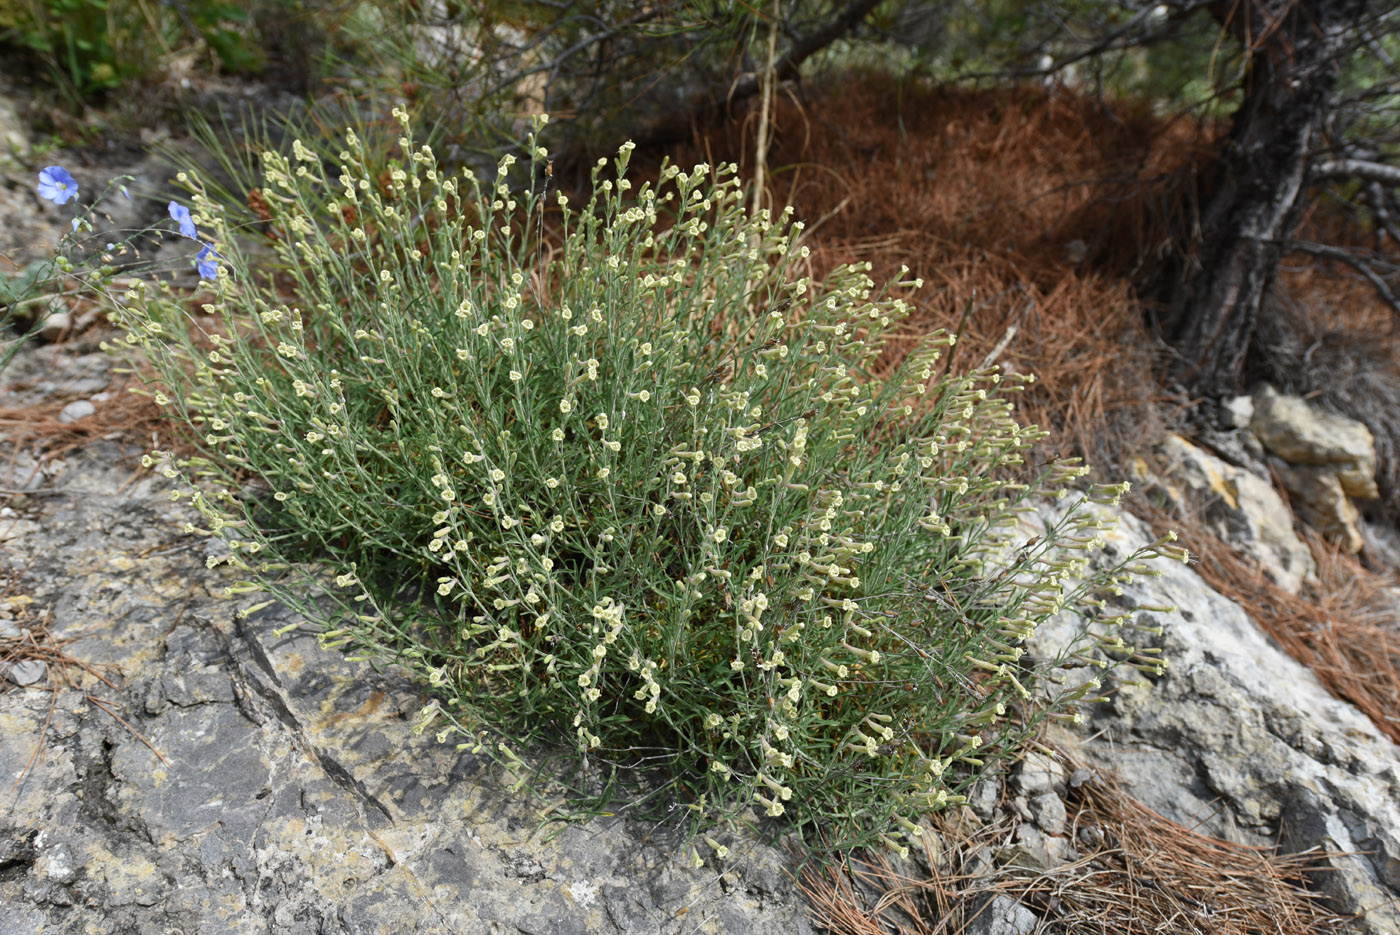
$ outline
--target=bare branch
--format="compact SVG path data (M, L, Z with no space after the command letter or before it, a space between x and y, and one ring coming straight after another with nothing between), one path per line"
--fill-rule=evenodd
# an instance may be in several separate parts
M881 0L851 0L842 11L820 27L793 42L781 58L773 64L772 73L776 81L786 81L797 77L802 63L858 26L878 4ZM713 100L706 94L690 106L655 125L649 131L633 136L637 145L654 145L682 138L698 120L709 114L722 112L726 108L757 93L761 88L761 75L754 72L733 84L723 99Z
M858 25L878 4L881 0L853 0L844 11L818 30L794 42L774 67L773 74L780 82L797 77L799 67L805 60L828 46ZM758 92L761 86L761 75L753 74L734 85L728 96L730 102L749 97Z
M1315 181L1338 178L1354 178L1390 186L1400 186L1400 167L1374 161L1358 159L1338 159L1320 163L1309 172L1310 180Z
M1328 245L1303 241L1289 243L1288 251L1341 262L1353 268L1371 283L1381 299L1387 303L1395 313L1400 314L1400 301L1384 277L1375 269L1374 262L1376 258L1363 255L1350 250Z
M1367 205L1375 220L1377 227L1377 242L1382 243L1385 236L1389 236L1396 244L1400 246L1400 228L1397 228L1395 220L1387 208L1385 192L1379 183L1371 182L1365 186L1365 198Z

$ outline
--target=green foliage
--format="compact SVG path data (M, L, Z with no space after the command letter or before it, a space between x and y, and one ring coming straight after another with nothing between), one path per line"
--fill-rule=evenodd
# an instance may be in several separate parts
M192 43L203 43L219 66L232 72L257 72L266 61L253 28L255 14L288 6L284 0L266 0L258 4L240 4L218 0L188 0L179 4L156 3L149 0L32 0L0 6L0 42L31 50L46 64L53 80L75 99L85 99L157 70L163 58Z
M32 263L22 269L9 273L0 272L0 372L4 371L28 338L36 334L56 300L56 294L59 290L55 282L56 263L51 261ZM17 337L11 332L21 332Z
M78 94L83 95L114 86L139 71L129 52L135 47L138 25L133 19L121 24L106 0L47 0L28 6L8 24L5 38L40 54L55 74L63 76Z
M51 264L40 262L34 262L23 268L10 273L0 273L0 306L7 312L19 305L44 286L50 271Z
M266 225L285 271L277 285L256 282L219 206L192 179L199 230L213 231L225 264L202 315L191 317L168 291L140 283L127 293L117 318L156 371L151 390L206 446L207 457L150 456L205 518L187 531L221 537L248 580L228 593L265 592L302 608L326 644L388 654L423 675L436 697L416 724L517 763L515 750L563 742L582 769L650 766L696 830L756 812L824 825L843 847L880 840L902 849L923 815L955 802L980 770L1014 753L1040 719L1095 691L1097 681L1049 678L1084 658L1031 661L1020 648L1041 621L1064 611L1098 615L1129 563L1092 573L1086 556L1103 541L1087 502L1114 502L1125 487L1067 488L1084 470L1055 464L1026 484L1011 479L1038 432L1015 423L1007 397L1027 379L984 368L962 377L938 372L950 336L929 334L894 373L882 376L874 364L910 307L895 294L922 284L902 281L877 290L861 266L840 268L819 285L802 274L807 253L789 216L749 215L732 167L665 168L657 185L627 179L630 144L594 168L592 199L579 210L547 186L547 155L532 137L529 189L511 188L512 156L488 179L442 169L430 147L410 142L408 115L396 110L404 131L392 163L375 162L352 132L333 170L298 140L290 157L264 155ZM1034 542L1019 523L1039 495L1060 494L1066 506Z

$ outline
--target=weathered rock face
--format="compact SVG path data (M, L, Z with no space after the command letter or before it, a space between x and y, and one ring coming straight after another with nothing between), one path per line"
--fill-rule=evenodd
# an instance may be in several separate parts
M1291 513L1269 481L1231 464L1176 435L1168 435L1160 452L1167 467L1167 478L1140 477L1170 499L1176 509L1198 514L1218 538L1229 542L1256 561L1262 570L1289 593L1298 593L1303 583L1315 576L1315 566L1309 549L1294 533Z
M1180 616L1143 612L1137 621L1144 626L1165 625L1162 637L1138 632L1136 641L1157 646L1170 665L1165 674L1142 686L1139 672L1120 665L1110 703L1092 707L1092 720L1075 736L1082 757L1119 773L1124 789L1167 818L1227 840L1299 851L1312 847L1325 849L1334 872L1318 875L1317 884L1342 912L1358 914L1361 930L1376 933L1400 933L1400 749L1351 706L1330 696L1310 671L1275 647L1241 608L1209 588L1190 567L1164 560L1153 563L1164 575L1127 585L1123 599L1128 606L1179 606ZM1152 539L1139 521L1128 516L1108 541L1120 557ZM1047 655L1071 633L1073 622L1065 618L1037 634L1038 651Z
M1348 495L1338 474L1328 466L1276 464L1276 470L1285 489L1289 492L1292 506L1302 520L1341 548L1346 554L1355 555L1364 548L1365 538L1359 527L1360 514Z
M1357 525L1358 511L1349 498L1374 498L1379 496L1375 479L1377 460L1374 440L1368 428L1360 422L1315 408L1299 397L1283 395L1266 385L1254 394L1250 429L1265 449L1279 458L1275 466L1300 518L1332 540L1350 555L1361 551L1365 541Z
M27 610L15 625L37 627L39 609L65 653L98 669L115 687L68 666L81 690L12 689L0 697L0 796L0 933L404 933L800 933L811 929L777 851L730 838L732 859L692 870L677 846L620 817L546 826L540 799L504 790L495 765L408 729L424 700L421 688L394 667L376 669L319 648L309 634L273 635L291 617L276 607L240 622L232 602L211 597L228 579L205 567L205 540L181 534L163 486L135 476L133 453L105 442L70 460L43 495L27 497L1 525L29 523L4 543L0 562Z
M1329 466L1336 472L1346 492L1351 496L1369 498L1378 496L1375 483L1376 457L1374 440L1366 425L1349 418L1315 408L1299 397L1283 395L1265 384L1254 395L1254 404L1250 427L1264 447L1291 464Z

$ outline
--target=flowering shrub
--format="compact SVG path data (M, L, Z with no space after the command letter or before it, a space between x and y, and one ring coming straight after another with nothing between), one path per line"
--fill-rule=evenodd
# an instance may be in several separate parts
M173 477L201 475L217 482L180 488L206 519L190 531L221 536L251 589L299 603L329 644L388 650L426 677L438 698L421 716L476 751L566 740L581 764L656 765L700 827L746 812L825 822L842 842L905 844L922 815L956 801L981 768L1012 753L1039 718L1095 691L1096 681L1057 686L1023 658L1021 645L1040 621L1066 610L1097 614L1128 563L1093 573L1084 555L1103 541L1084 501L1116 501L1123 487L1068 491L1083 469L1055 464L1031 484L1011 480L1038 431L1017 425L1006 397L1026 379L985 368L963 376L939 373L950 336L930 334L889 377L871 368L909 305L894 293L921 285L907 280L877 290L862 267L842 267L820 284L803 277L802 224L746 212L733 168L664 169L658 186L628 181L629 145L594 169L593 197L581 209L544 187L547 153L530 140L534 186L522 194L507 185L514 159L506 156L493 180L442 170L429 147L412 144L404 114L401 158L387 166L367 162L352 132L333 172L298 142L292 159L265 153L266 229L287 271L282 293L254 282L220 207L194 189L195 221L225 253L204 318L189 317L165 292L139 285L128 292L119 319L156 371L151 392L196 432L208 455L178 463L162 452L147 459ZM1016 526L1036 495L1053 492L1072 498L1061 519L1030 544Z

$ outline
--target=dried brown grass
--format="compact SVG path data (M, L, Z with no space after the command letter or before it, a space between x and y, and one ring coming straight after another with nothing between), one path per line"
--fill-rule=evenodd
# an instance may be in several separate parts
M137 384L133 377L112 383L109 399L96 403L93 415L71 423L60 421L59 414L72 399L60 397L36 405L23 407L0 407L0 479L0 495L23 493L42 463L58 459L99 439L146 439L168 434L168 426L159 407L148 398L131 393L128 389ZM35 456L25 469L20 467L20 455ZM12 383L4 388L10 393L24 389L24 384Z
M1067 789L1066 803L1081 858L1051 870L1035 871L1008 865L989 871L984 856L1003 844L1012 831L1005 823L977 828L945 819L937 822L938 837L926 836L921 872L908 863L898 869L884 854L866 854L840 867L807 870L801 884L813 908L815 921L835 935L958 935L1000 894L1033 909L1051 931L1109 935L1242 935L1312 935L1348 931L1347 920L1330 913L1307 887L1308 874L1323 871L1324 854L1288 855L1209 838L1159 815L1124 792L1110 774L1085 772L1091 778Z
M1087 99L1035 89L981 90L927 87L871 76L814 91L803 102L790 97L774 107L767 199L774 204L791 203L808 223L814 275L820 276L840 263L869 261L876 282L895 276L903 264L927 282L901 335L890 342L885 364L893 364L927 329L944 328L961 334L956 361L978 363L1015 326L1016 333L1000 360L1037 376L1037 386L1019 400L1023 418L1051 429L1066 450L1109 467L1138 446L1162 419L1154 376L1158 347L1141 322L1128 279L1104 260L1103 249L1121 247L1122 236L1104 236L1104 199L1117 197L1114 179L1134 178L1168 160L1182 127L1143 113L1112 113ZM696 143L670 155L678 161L736 161L744 170L753 162L749 120L703 127Z

